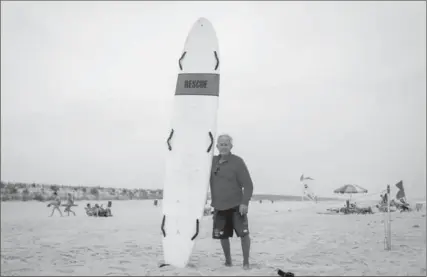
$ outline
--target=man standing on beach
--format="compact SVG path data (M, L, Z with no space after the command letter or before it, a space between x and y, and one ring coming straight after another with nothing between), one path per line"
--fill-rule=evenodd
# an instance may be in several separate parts
M52 211L50 217L52 217L56 209L60 214L62 218L63 215L60 209L61 202L61 198L58 196L57 191L54 191L53 194L54 200L48 204L48 208L49 207L52 205L53 205Z
M243 256L243 269L249 269L250 240L247 215L249 202L252 196L253 190L253 184L249 172L243 159L231 153L232 145L232 137L228 135L219 135L217 142L217 147L219 151L219 155L213 157L210 181L211 193L211 205L214 209L213 222L213 239L220 239L224 253L226 266L232 266L229 238L233 236L233 229L241 240Z
M66 207L64 210L64 212L68 212L68 217L71 211L71 214L72 212L74 216L76 215L74 211L70 210L72 209L70 208L74 206L74 198L72 194L70 193L68 193L68 195Z

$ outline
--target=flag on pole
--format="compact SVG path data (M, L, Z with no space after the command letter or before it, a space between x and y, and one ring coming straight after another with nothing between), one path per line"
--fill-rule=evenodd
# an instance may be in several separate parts
M403 181L402 180L400 181L399 182L395 184L398 189L399 189L396 195L396 199L406 198L404 197L406 197L403 185Z
M313 178L309 177L304 177L303 173L300 178L300 181L307 180L315 180Z

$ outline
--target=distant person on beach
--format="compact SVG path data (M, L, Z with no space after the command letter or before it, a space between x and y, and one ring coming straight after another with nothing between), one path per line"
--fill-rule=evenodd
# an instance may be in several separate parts
M112 202L110 201L109 200L106 208L103 208L103 207L102 203L100 207L99 206L98 216L103 217L108 217L112 216L111 210Z
M56 191L53 192L54 200L48 204L48 207L53 206L52 211L50 217L52 217L56 209L60 214L62 218L63 215L59 207L60 207L61 203L61 200Z
M214 209L213 220L213 238L221 240L221 244L225 257L225 266L232 266L232 263L229 238L233 236L233 229L237 236L241 238L241 242L243 255L243 269L249 269L250 240L247 214L249 202L253 193L253 184L249 172L243 159L238 156L231 153L233 142L232 137L228 135L219 135L217 142L217 147L219 151L219 155L213 157L210 181L211 195L211 205Z
M388 200L388 198L387 194L383 194L385 195L381 195L382 200L382 204L387 204Z
M98 217L100 213L100 207L98 203L96 203L92 209L93 209L93 215L96 217Z
M68 212L68 217L71 211L72 214L73 212L74 217L76 215L74 211L71 210L71 207L74 206L74 199L71 193L68 193L67 200L66 208L64 209L64 213L67 212Z
M90 203L87 203L86 207L85 208L86 213L88 216L92 216L93 214L93 210Z

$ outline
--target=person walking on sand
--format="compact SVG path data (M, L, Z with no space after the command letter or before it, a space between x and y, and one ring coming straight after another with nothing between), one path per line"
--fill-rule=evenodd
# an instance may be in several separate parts
M71 208L74 204L74 198L71 193L68 193L67 200L66 209L65 207L64 212L68 212L67 216L71 215L70 214L70 212L73 213L74 217L76 215L74 211L71 210Z
M237 236L241 238L241 244L243 255L243 269L249 269L250 240L247 214L249 202L253 193L253 184L249 172L245 163L242 158L231 153L233 145L232 136L224 134L219 136L217 142L217 147L219 151L219 155L213 157L210 180L211 196L211 205L214 209L213 220L213 239L219 239L224 253L226 266L232 266L232 263L229 238L233 236L233 229Z
M60 214L62 218L63 215L59 207L60 207L61 203L61 200L56 191L53 192L54 198L54 199L48 206L49 208L52 204L53 206L52 211L50 216L48 217L52 217L54 213L55 210L57 210Z

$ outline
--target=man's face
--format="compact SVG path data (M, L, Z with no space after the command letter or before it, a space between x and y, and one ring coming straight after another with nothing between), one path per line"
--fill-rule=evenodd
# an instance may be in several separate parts
M229 154L232 148L232 145L229 138L226 136L222 136L218 138L217 145L217 149L218 149L220 154L222 155L226 155Z

